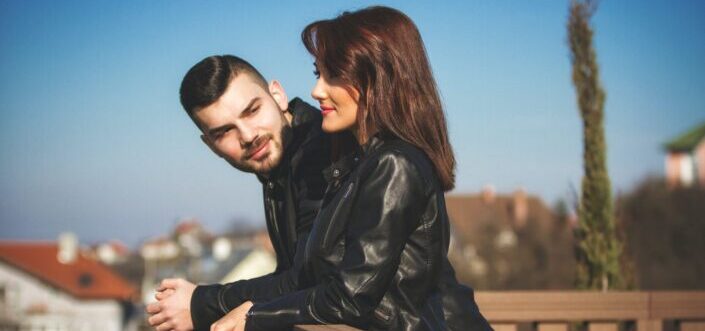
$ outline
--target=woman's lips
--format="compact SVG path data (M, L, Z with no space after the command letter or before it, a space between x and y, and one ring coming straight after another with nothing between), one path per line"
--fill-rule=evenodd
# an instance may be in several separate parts
M328 114L333 111L335 111L335 107L325 106L322 105L320 106L322 115L324 116Z

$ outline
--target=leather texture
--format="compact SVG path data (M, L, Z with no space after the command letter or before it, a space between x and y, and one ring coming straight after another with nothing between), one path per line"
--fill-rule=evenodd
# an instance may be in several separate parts
M274 287L290 286L287 290L297 289L274 299L255 300L246 325L247 330L286 330L297 324L347 324L361 329L384 330L492 330L475 303L472 290L457 283L452 267L446 258L449 241L449 223L443 192L431 162L421 150L399 139L375 136L360 151L349 155L327 169L324 175L329 182L320 213L314 222L307 242L297 254L296 266L270 279Z
M280 165L270 173L269 177L258 176L263 188L262 192L267 230L275 250L277 261L277 267L274 273L246 281L239 281L223 285L218 284L199 286L195 289L190 303L191 315L195 330L210 331L210 325L222 317L233 308L250 299L267 300L292 291L298 288L297 282L292 282L289 277L280 277L280 275L296 266L296 251L303 250L314 219L318 213L327 184L322 173L324 169L330 166L330 136L324 133L321 128L322 117L320 111L298 98L294 98L289 104L289 111L293 114L291 130L286 133L291 137L286 140L285 153Z

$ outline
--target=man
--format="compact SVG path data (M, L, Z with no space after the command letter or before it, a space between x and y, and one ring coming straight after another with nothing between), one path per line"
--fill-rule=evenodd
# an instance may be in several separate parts
M254 297L263 298L274 296L279 290L262 284L272 284L269 280L293 267L296 250L302 249L320 205L326 185L321 171L330 164L330 138L320 130L322 118L319 111L297 98L289 103L285 91L276 80L268 84L259 72L247 62L235 56L210 56L191 68L183 79L180 91L181 103L188 114L202 132L201 139L216 154L241 171L255 173L262 184L267 228L277 257L277 267L274 273L252 280L220 285L197 286L183 279L168 279L163 281L156 296L159 301L148 306L149 323L158 330L210 330L210 325L225 315L229 310Z

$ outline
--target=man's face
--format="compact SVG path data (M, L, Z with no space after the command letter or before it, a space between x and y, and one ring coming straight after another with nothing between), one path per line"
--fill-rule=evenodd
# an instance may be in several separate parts
M285 93L277 81L273 81L266 90L246 73L242 73L233 79L222 96L214 103L195 112L193 116L203 132L202 139L215 153L240 170L265 175L278 165L282 158L284 145L283 131L289 127L291 116L286 112L288 100Z

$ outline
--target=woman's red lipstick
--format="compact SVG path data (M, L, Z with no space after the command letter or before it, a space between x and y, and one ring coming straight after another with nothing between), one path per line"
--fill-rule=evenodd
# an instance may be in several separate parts
M335 108L330 106L324 106L322 105L320 106L322 115L324 116L335 110Z

